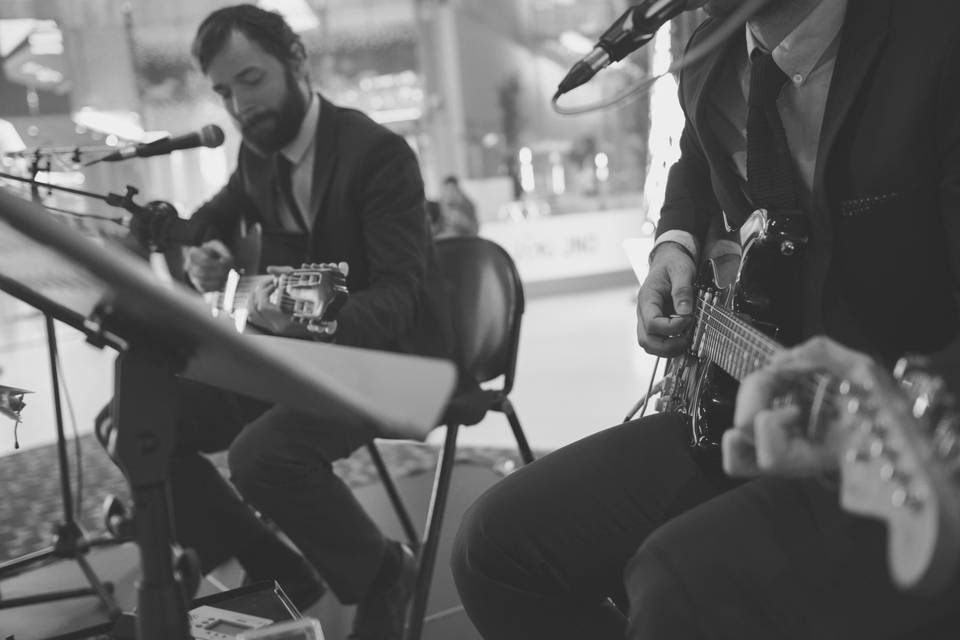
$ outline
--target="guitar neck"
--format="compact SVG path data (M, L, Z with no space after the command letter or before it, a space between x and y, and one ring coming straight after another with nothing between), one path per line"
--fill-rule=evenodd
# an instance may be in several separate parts
M701 292L698 296L695 315L696 323L693 348L699 358L706 357L738 381L767 364L772 356L783 348L780 344L754 327L734 312L721 306L712 295Z
M232 280L228 279L228 283L224 290L208 294L208 302L215 309L231 314L239 310L247 308L252 294L260 283L276 280L274 275L254 275L252 276L240 276ZM280 306L283 310L293 305L294 299L286 293L282 291L280 295ZM295 273L288 281L291 286L297 286L301 284L309 284L309 279Z

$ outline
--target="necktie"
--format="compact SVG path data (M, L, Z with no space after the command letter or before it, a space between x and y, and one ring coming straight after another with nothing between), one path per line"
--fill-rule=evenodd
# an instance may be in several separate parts
M771 54L757 51L752 57L747 119L747 173L748 191L755 207L773 209L798 209L793 163L788 146L786 135L776 104L777 98L788 78L773 59Z
M308 230L305 220L296 200L293 190L292 178L293 166L290 160L283 153L278 153L276 157L277 169L280 195L292 215L295 222L302 231Z

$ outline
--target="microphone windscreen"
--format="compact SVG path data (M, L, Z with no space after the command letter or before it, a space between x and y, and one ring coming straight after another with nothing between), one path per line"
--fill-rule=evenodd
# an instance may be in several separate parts
M225 138L224 132L222 130L218 125L210 124L203 127L200 131L200 141L203 146L214 148L219 146L224 142Z

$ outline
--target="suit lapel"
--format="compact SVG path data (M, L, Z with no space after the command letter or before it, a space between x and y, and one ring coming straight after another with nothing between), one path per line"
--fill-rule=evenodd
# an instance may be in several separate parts
M829 227L828 201L824 183L827 166L837 138L851 107L865 80L870 76L869 71L879 51L887 33L893 0L849 0L838 53L826 104L817 155L813 188L815 213L825 217L820 220Z
M697 136L708 159L721 206L724 210L725 221L734 227L738 227L750 213L751 207L740 187L740 180L736 173L727 153L714 133L709 121L710 96L714 85L722 69L722 64L728 63L736 53L735 47L745 47L743 30L738 28L723 46L723 52L719 55L708 55L702 63L696 64L685 71L690 77L683 80L685 86L690 87L690 93L686 98L688 115L694 123ZM721 22L715 20L709 29L705 27L703 36L697 39L701 42L711 37Z
M321 229L323 222L324 204L333 174L336 162L337 138L338 132L337 127L338 107L320 96L321 104L320 114L316 134L314 151L315 155L313 174L313 184L311 198L311 206L315 207L314 230Z

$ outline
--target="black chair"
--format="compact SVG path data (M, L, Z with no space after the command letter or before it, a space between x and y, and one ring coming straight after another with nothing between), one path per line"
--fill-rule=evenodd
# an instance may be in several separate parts
M419 640L422 632L431 582L434 570L447 498L454 468L457 436L460 427L478 424L489 410L501 412L507 417L524 463L532 462L533 456L513 407L508 397L513 387L524 301L523 287L514 263L504 249L492 241L478 237L451 237L437 240L441 264L450 286L450 305L458 345L457 356L461 374L472 377L476 385L461 384L446 408L442 421L447 430L442 452L437 465L422 543L418 543L417 531L374 442L366 446L410 543L418 553L419 567L409 618L406 640ZM480 388L479 384L491 382L501 377L503 383L497 388Z

